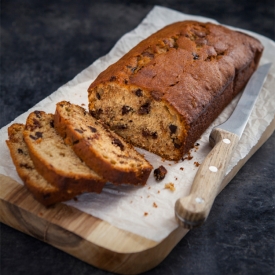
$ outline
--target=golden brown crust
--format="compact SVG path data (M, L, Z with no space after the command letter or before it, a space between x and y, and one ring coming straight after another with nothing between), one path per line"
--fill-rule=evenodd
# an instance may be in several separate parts
M138 185L136 184L144 185L149 177L152 167L150 163L129 144L128 144L120 137L108 129L98 121L88 114L82 107L81 107L65 101L57 103L54 121L54 126L57 132L64 138L67 143L71 145L76 154L91 168L107 180L115 184L120 184L124 183Z
M262 44L256 39L245 34L231 30L223 26L210 23L203 23L192 21L185 21L172 24L162 29L141 42L118 61L101 73L88 89L89 97L89 110L103 121L107 120L107 111L99 106L103 102L102 98L97 99L95 95L99 89L103 90L115 85L131 92L133 88L140 89L147 94L147 100L160 102L172 111L177 113L186 132L180 142L179 148L175 148L175 153L173 157L157 151L154 152L164 157L177 160L190 149L196 140L231 100L236 94L240 92L257 66L263 50ZM128 135L127 139L138 146L148 149L146 143L133 140ZM119 96L113 87L112 93L116 93L113 97ZM112 122L108 121L111 127L115 128ZM127 132L118 131L123 136Z

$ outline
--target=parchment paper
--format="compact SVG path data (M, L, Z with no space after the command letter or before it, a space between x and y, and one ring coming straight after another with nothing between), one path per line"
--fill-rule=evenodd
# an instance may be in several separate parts
M191 151L192 160L186 160L176 163L167 161L163 162L161 158L142 149L137 150L145 154L145 156L156 169L160 164L167 168L168 173L163 181L156 183L152 172L145 187L136 187L127 185L117 186L107 183L101 194L84 194L79 196L77 201L71 200L66 203L103 220L121 229L129 231L158 242L165 238L178 226L174 217L174 203L180 197L188 194L194 177L198 168L194 162L201 163L211 149L208 143L208 137L213 126L220 124L228 118L238 101L239 96L229 105L198 141L199 145ZM109 53L96 61L72 80L36 105L27 112L16 118L14 122L24 123L29 113L35 110L42 110L54 114L56 103L62 100L66 100L76 104L88 106L87 88L100 72L116 61L140 41L166 25L178 21L191 19L206 22L217 22L212 19L184 14L165 8L156 6L140 24L137 28L123 36ZM246 156L250 150L257 142L266 128L273 119L275 111L275 99L274 86L275 66L273 65L258 99L252 115L230 164L227 173L236 165L238 161ZM0 130L0 173L11 177L19 183L23 184L16 171L5 143L7 137L7 128L11 123ZM271 40L255 33L241 30L259 39L266 48L260 63L274 62L275 43ZM174 183L175 191L165 188L166 183Z

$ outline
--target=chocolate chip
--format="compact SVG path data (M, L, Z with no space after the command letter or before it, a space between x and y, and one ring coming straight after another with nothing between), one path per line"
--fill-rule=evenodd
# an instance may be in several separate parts
M115 81L117 79L116 76L111 76L109 80L110 81Z
M87 126L91 131L92 132L94 133L97 132L97 129L91 126Z
M19 148L17 150L19 154L23 154L23 150Z
M36 132L35 135L37 138L42 138L43 134L42 132Z
M50 123L50 125L53 129L54 127L54 120L51 120Z
M40 122L35 118L33 118L33 123L31 124L27 124L26 127L27 130L33 131L37 128L41 128L42 127Z
M147 114L149 114L151 106L150 107L150 102L148 102L144 104L139 108L138 113L138 114L142 115Z
M158 136L157 132L151 132L147 129L143 129L142 132L142 136L147 138L148 137L152 137L153 139L157 139L158 137Z
M175 134L177 130L177 126L172 124L170 125L169 126L170 132L171 134Z
M34 111L35 114L37 118L41 118L41 112L36 110L37 111Z
M182 145L181 144L177 139L173 139L174 147L177 149L181 148Z
M142 90L141 89L137 89L135 92L136 96L140 97L143 96Z
M96 93L96 96L99 101L101 98L100 94L98 93Z
M124 105L122 108L122 115L124 115L130 112L132 109L130 106Z
M99 109L93 110L90 111L90 113L94 118L99 119L100 115L104 112L103 111L100 107Z
M32 170L33 168L34 167L27 165L29 164L20 164L20 167L25 168L29 170Z
M37 128L41 128L42 127L40 122L35 118L33 118L33 121L34 129Z
M124 146L120 140L116 138L115 137L112 141L112 145L113 144L119 147L121 150L122 152L124 150Z
M192 53L193 57L194 60L198 60L199 59L199 55L195 53Z
M74 130L79 133L83 133L83 130L82 130L75 128Z
M125 124L119 124L114 127L120 130L123 130L128 128L129 127Z
M41 136L43 135L42 132L36 132L35 135L36 136L30 135L30 138L34 139L32 140L36 140L43 137Z
M179 82L180 81L176 81L175 83L168 85L171 87L172 87L178 84Z
M167 171L165 167L161 165L162 166L158 166L160 167L154 170L154 176L157 181L163 180L164 179L166 174L167 174Z

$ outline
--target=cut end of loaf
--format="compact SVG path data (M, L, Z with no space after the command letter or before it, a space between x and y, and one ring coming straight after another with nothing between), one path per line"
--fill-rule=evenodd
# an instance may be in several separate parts
M57 104L55 116L55 128L66 140L72 147L75 153L92 169L101 175L107 180L115 184L129 183L130 184L139 184L144 185L152 169L151 164L129 144L125 142L122 138L109 129L99 121L90 115L86 110L79 106L64 101Z
M163 28L138 44L119 60L110 66L98 76L88 89L89 97L89 108L92 115L107 124L115 131L133 144L148 150L170 160L178 160L191 149L194 143L232 99L243 88L259 61L263 48L260 42L252 37L216 24L191 21L184 21L174 23Z
M89 91L89 109L92 116L103 121L106 124L114 131L132 144L150 151L170 160L177 160L181 158L186 136L186 130L183 123L175 110L164 101L159 93L145 90L134 86L123 86L110 82L104 85L100 85Z

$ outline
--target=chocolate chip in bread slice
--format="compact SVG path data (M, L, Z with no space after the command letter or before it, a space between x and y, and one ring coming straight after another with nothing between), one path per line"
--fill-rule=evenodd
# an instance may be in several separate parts
M19 176L22 180L27 189L28 189L35 199L44 205L49 206L59 202L69 200L80 194L78 190L71 189L59 188L55 186L50 183L38 173L34 166L33 162L31 158L26 144L23 138L24 125L15 123L11 125L8 129L8 134L9 138L6 142L8 147L10 151L10 154Z
M70 144L77 155L91 168L100 174L107 180L115 184L136 184L144 185L146 182L152 169L151 164L131 145L127 143L119 136L102 124L88 113L85 109L77 105L72 104L63 100L56 105L56 111L55 115L54 126L58 133Z
M71 189L80 192L93 192L100 193L105 183L102 177L88 167L74 152L70 146L65 143L61 136L58 135L54 128L54 114L47 114L42 111L35 111L28 116L23 134L26 143L35 167L40 174L49 182L53 185L61 189Z

